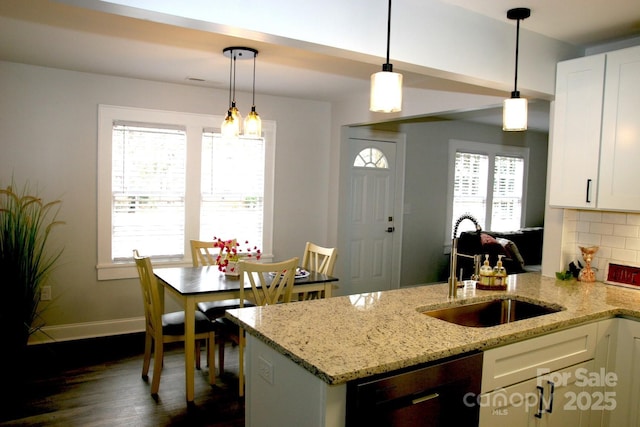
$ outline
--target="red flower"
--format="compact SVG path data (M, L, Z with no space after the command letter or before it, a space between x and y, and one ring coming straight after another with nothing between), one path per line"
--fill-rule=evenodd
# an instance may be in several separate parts
M261 257L261 251L255 246L251 248L248 241L244 241L247 246L246 252L239 251L240 245L236 239L224 240L214 236L213 239L215 243L215 247L220 248L220 253L216 259L219 271L226 272L229 265L229 258L231 258L235 261L239 255L243 255L249 258L254 256L254 251L256 254L256 258L258 261ZM234 271L236 267L231 267L229 271Z

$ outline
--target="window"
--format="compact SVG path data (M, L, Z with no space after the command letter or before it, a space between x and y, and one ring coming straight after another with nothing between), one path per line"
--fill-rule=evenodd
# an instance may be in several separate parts
M528 169L528 148L515 147L450 140L449 145L449 182L453 183L448 189L448 229L444 241L450 243L455 222L462 214L469 213L477 219L484 230L503 231L520 229L524 221L523 214L524 206L526 173ZM463 231L474 230L473 223L463 220L458 229L458 235Z
M365 167L385 169L389 168L387 159L383 152L376 148L372 147L367 147L359 152L356 157L353 164L354 167Z
M186 132L182 130L165 127L120 124L116 122L113 126L112 159L112 224L111 257L113 261L123 261L132 259L132 248L138 249L143 254L158 258L183 258L186 176Z
M267 259L271 251L274 137L275 125L267 120L263 122L264 138L224 138L214 129L222 120L222 116L213 116L106 106L99 107L98 238L98 280L133 277L137 274L132 262L132 249L138 249L141 254L152 256L155 264L190 264L189 239L211 240L215 236L225 239L236 238L259 246Z

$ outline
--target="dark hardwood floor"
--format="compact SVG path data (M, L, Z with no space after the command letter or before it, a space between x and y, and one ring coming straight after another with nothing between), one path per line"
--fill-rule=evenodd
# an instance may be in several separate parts
M143 354L143 334L134 334L122 336L34 346L29 347L27 367L24 371L24 382L12 390L3 387L0 410L0 426L24 425L53 426L166 426L177 425L200 426L244 426L244 399L238 396L238 361L237 348L227 344L224 374L216 376L216 384L212 387L208 382L208 369L203 347L202 370L196 370L194 405L186 405L183 346L179 344L168 344L157 401L150 394L150 383L141 378Z

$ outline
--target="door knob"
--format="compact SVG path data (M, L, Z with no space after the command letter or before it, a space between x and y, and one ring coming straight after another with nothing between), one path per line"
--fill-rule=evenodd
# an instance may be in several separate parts
M386 230L386 232L390 233L395 231L395 227L388 227Z

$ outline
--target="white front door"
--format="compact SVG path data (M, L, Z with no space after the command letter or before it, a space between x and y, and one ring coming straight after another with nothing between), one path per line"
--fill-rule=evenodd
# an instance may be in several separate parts
M400 234L398 232L401 226L400 213L396 205L397 142L378 139L363 139L350 137L347 141L348 147L347 161L343 170L346 174L343 184L345 210L343 248L339 253L344 254L344 270L340 285L342 294L349 294L380 291L399 287Z

